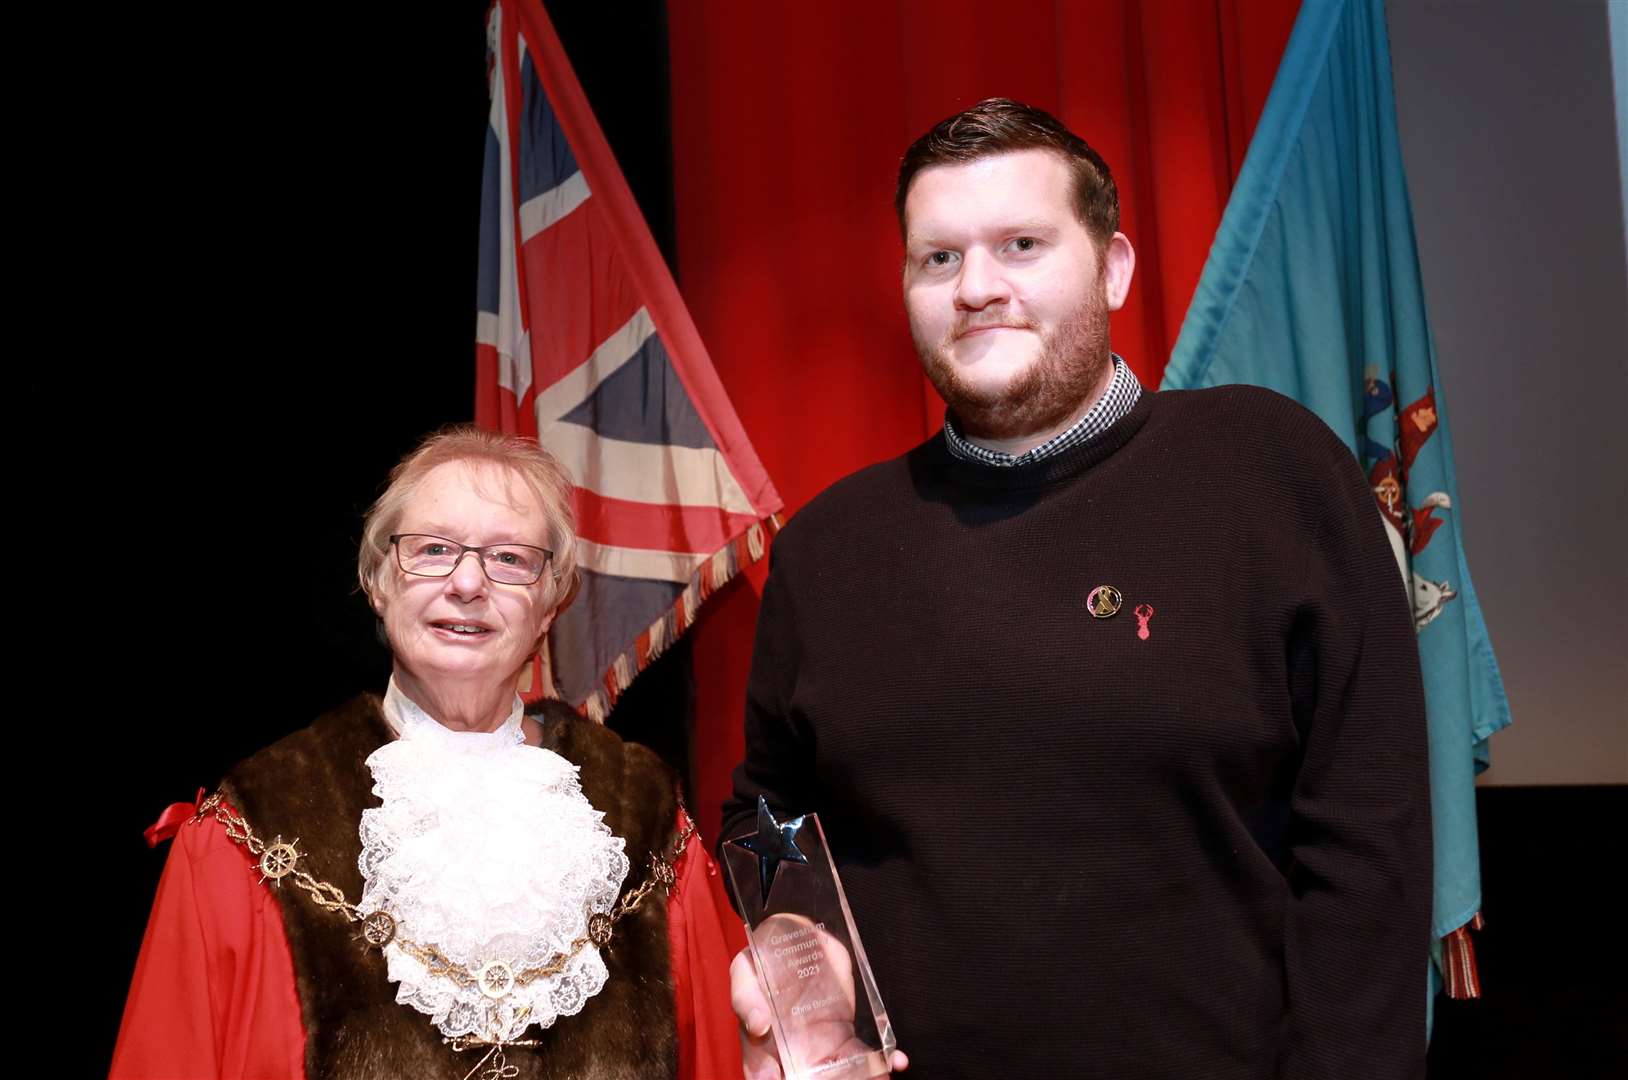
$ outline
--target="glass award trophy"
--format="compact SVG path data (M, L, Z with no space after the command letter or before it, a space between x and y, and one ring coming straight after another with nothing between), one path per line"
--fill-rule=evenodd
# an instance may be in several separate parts
M760 795L757 831L725 842L723 849L726 866L747 926L748 938L760 984L771 1007L773 1034L785 1080L862 1080L887 1075L896 1041L816 815L777 822Z

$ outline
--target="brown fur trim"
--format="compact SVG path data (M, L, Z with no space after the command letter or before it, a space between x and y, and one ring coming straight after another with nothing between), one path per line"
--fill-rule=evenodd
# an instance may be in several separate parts
M286 882L276 891L293 960L306 1037L307 1077L377 1080L394 1077L463 1077L485 1051L452 1052L425 1015L395 1002L396 985L388 981L383 956L363 947L347 920L319 908L298 888ZM302 869L339 887L353 903L361 899L358 826L362 810L378 805L364 759L390 738L375 695L357 699L236 766L221 785L227 799L263 838L299 839ZM610 975L604 988L578 1012L540 1033L540 1046L505 1051L520 1080L637 1080L674 1077L677 1070L676 1018L664 895L657 889L635 913L621 920L605 958ZM647 852L663 850L673 836L677 811L675 778L654 754L556 704L546 703L540 715L543 744L579 766L582 791L615 834L624 838L632 868L627 885L636 886L648 871Z

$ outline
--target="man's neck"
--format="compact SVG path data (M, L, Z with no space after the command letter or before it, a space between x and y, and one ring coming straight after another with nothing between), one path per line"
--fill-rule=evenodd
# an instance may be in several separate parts
M1115 364L1111 359L1090 393L1084 397L1081 404L1061 422L1037 432L1006 439L997 439L963 433L963 437L969 442L989 450L1015 457L1044 444L1074 426L1091 410L1107 391L1115 372Z

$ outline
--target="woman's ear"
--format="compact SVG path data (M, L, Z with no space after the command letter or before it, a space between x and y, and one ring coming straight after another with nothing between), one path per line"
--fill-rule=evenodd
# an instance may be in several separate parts
M536 641L532 650L533 653L540 651L546 638L547 633L553 622L557 611L551 613L544 617Z

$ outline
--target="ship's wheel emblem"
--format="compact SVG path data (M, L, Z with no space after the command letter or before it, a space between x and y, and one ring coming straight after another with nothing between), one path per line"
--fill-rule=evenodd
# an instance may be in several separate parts
M492 961L482 967L477 978L478 985L482 994L493 1000L501 999L511 991L515 984L514 973L509 965L500 961Z
M364 916L362 922L362 936L369 945L382 949L390 943L396 933L396 921L390 913L379 909Z
M262 875L261 881L270 880L279 885L283 878L294 872L302 853L297 851L298 838L285 844L279 834L262 854L258 865Z

